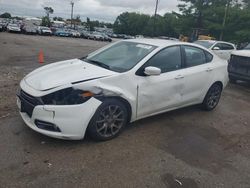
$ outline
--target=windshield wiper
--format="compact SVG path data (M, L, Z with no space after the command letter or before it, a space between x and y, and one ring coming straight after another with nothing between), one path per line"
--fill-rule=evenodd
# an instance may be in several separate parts
M101 62L89 59L84 58L86 59L83 60L85 61L92 64L97 65L106 69L110 70L110 66L107 65Z

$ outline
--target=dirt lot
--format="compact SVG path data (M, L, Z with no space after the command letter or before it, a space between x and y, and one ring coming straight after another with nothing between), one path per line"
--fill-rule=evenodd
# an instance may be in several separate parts
M108 43L77 39L20 35L14 34L0 33L0 172L0 187L158 187L188 187L192 188L201 187L223 187L227 188L234 187L250 187L250 86L246 84L230 85L225 90L218 108L212 112L205 112L195 106L167 113L133 123L117 138L108 142L97 143L88 138L81 141L65 141L52 139L34 132L25 125L19 116L15 102L15 95L19 82L24 75L42 64L38 64L38 53L40 49L44 50L46 63L83 56Z

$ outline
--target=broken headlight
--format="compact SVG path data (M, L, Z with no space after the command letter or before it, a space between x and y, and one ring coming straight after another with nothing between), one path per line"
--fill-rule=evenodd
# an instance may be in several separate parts
M45 105L72 105L81 104L85 102L91 98L94 94L88 91L84 91L76 89L70 88L65 88L67 89L60 90L42 97L42 100Z

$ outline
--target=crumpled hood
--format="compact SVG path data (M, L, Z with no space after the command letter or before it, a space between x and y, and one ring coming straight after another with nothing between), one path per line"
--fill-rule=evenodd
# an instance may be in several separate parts
M232 54L233 55L239 56L250 57L250 50L236 50L238 51L233 51Z
M37 90L42 91L48 90L54 88L64 85L69 84L76 82L86 81L94 79L99 78L105 77L113 75L118 73L103 68L95 65L90 64L78 59L72 59L74 60L69 60L50 64L37 69L32 72L25 77L24 80L29 86Z

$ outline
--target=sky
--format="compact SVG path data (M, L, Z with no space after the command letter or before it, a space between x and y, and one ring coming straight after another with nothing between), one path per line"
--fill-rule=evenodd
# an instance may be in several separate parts
M74 0L75 5L74 8L74 16L79 15L83 21L88 17L92 20L98 20L110 22L113 22L119 14L126 11L131 12L135 12L149 14L154 14L155 4L156 0ZM0 14L5 12L9 12L13 15L24 16L31 16L40 17L44 15L43 7L50 6L54 9L54 14L50 15L53 17L58 16L65 18L70 18L70 13L71 9L70 0L0 0ZM163 14L167 12L178 11L177 5L179 0L159 0L158 13Z

